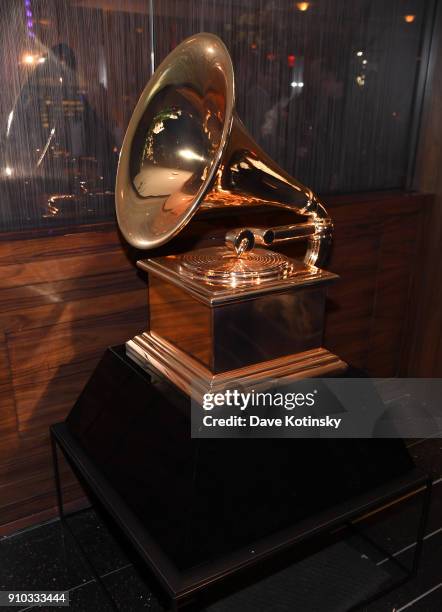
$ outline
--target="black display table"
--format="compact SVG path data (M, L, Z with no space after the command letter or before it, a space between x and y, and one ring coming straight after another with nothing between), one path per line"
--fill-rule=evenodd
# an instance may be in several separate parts
M336 539L339 529L355 525L362 517L414 492L425 492L413 565L410 571L403 567L402 581L417 569L428 510L431 481L427 475L414 467L401 440L199 440L190 438L190 408L188 399L154 371L147 373L126 358L122 346L107 350L66 421L51 427L55 473L60 515L64 518L57 454L59 448L94 502L107 513L157 579L174 608L195 601L201 596L215 597L274 572Z

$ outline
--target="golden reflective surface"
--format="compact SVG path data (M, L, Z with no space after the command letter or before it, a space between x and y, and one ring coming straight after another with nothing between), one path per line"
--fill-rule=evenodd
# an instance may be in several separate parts
M116 209L120 229L130 244L141 249L150 249L166 243L179 232L199 210L250 205L270 205L293 210L298 215L305 215L307 223L281 228L270 228L271 241L249 230L247 241L243 235L229 235L226 241L232 243L238 256L251 249L256 242L265 246L274 241L303 237L309 242L304 262L308 265L320 265L326 256L331 237L332 223L325 210L311 190L286 173L256 144L234 112L234 80L232 64L227 49L219 38L210 34L199 34L185 40L165 59L147 85L135 109L126 134L121 152L116 185ZM227 248L222 255L223 263L229 261L236 266L235 274L244 267L244 262L232 262L232 253ZM266 269L261 264L261 274ZM250 277L256 279L256 271Z
M223 44L216 36L207 34L193 36L179 45L158 68L144 90L131 118L121 151L116 184L116 207L119 226L128 242L140 249L149 249L165 243L180 231L196 211L217 169L230 131L233 108L233 70L229 54Z
M210 254L210 249L200 249L181 255L167 255L138 261L137 266L142 270L148 273L150 278L154 275L159 277L193 295L199 300L210 307L252 299L264 295L294 288L299 289L334 282L338 276L326 270L312 266L307 266L301 261L297 259L289 259L290 266L284 274L284 263L281 267L281 274L266 273L263 263L270 264L263 259L257 257L256 266L259 271L255 278L251 276L248 282L239 282L235 285L218 279L218 282L211 282L208 278L216 276L216 271L222 275L223 271L222 255L230 255L223 272L230 274L230 270L240 270L242 265L242 273L247 272L243 264L238 264L238 259L231 251L221 248L219 252L221 256ZM273 259L273 265L287 261L284 256L274 253L279 259ZM204 254L209 251L208 261L212 264L208 265ZM187 257L187 267L183 267L183 262ZM269 251L258 249L258 252L267 253ZM201 261L199 253L204 255ZM254 272L251 264L250 273Z
M269 380L280 381L287 385L297 380L312 377L321 377L334 376L343 371L349 366L338 357L322 347L298 353L218 374L214 374L209 368L203 366L198 360L191 357L185 352L153 333L146 332L125 343L127 355L142 368L149 369L152 365L184 392L196 401L201 402L203 395L208 392L214 393L239 386L244 389L266 389Z
M219 247L200 249L186 253L180 258L180 268L184 274L211 284L236 287L245 284L259 284L289 277L293 272L293 265L290 259L281 254L263 249L255 249L238 256L234 251Z

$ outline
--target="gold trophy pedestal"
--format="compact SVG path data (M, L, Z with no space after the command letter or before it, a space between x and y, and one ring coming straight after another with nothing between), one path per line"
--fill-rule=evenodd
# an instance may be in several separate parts
M237 386L257 389L270 381L289 382L300 378L335 375L348 367L344 362L321 346L322 340L326 292L328 285L338 277L334 274L263 249L257 249L239 258L229 250L221 247L212 247L182 255L161 257L138 262L138 266L149 273L149 330L126 343L127 354L142 368L154 367L185 393L193 397Z

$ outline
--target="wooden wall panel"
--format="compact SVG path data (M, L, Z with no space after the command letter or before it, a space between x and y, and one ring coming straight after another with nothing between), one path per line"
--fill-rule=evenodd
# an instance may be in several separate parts
M147 323L146 284L135 271L113 225L109 225L102 231L85 231L80 233L0 242L0 493L0 533L49 516L54 510L55 502L48 434L48 425L64 418L89 377L106 346L120 343L144 329ZM67 501L78 499L82 494L72 477L66 480Z
M78 389L82 387L101 356L104 347L114 344L121 344L138 332L146 328L146 304L136 310L136 302L132 299L128 308L124 295L113 298L113 303L109 307L109 313L101 317L93 317L55 324L49 327L37 327L10 335L8 339L18 429L21 433L33 427L46 428L57 418L57 412L62 408L67 411L78 395ZM142 291L136 294L140 301L147 295ZM112 312L116 307L123 310L116 313Z
M403 212L401 217L388 218L384 223L377 280L376 299L373 312L372 330L366 367L369 372L380 372L384 376L397 376L408 323L405 317L410 297L410 271L415 270L417 239L417 230L419 226L419 211Z
M364 210L357 206L338 207L332 214L335 228L333 245L331 257L327 267L341 277L328 291L327 315L324 342L325 347L357 367L364 367L367 356L367 346L365 341L361 343L361 338L368 339L370 332L372 311L375 300L378 257L380 243L379 220L374 216L369 224Z
M331 207L335 228L334 243L332 255L328 268L342 277L330 290L325 339L326 346L354 365L362 368L374 376L394 376L400 373L408 375L408 365L403 363L406 340L412 334L413 318L408 316L410 301L419 296L413 295L419 288L413 284L414 277L421 272L419 266L420 252L425 246L420 240L422 226L425 222L426 213L432 203L431 196L420 194L396 195L369 194L366 201L357 201Z
M49 446L48 425L64 419L107 345L119 344L147 327L146 279L133 268L134 254L123 247L115 227L109 223L92 231L46 236L0 240L0 534L55 515L55 503ZM365 196L334 198L329 207L335 223L335 240L329 268L341 277L330 290L325 335L325 345L351 363L379 376L397 374L402 355L403 337L408 334L412 319L406 316L408 303L413 301L412 293L415 253L421 220L429 203L427 195L370 194ZM204 241L222 221L214 219L194 225L190 243ZM73 504L81 503L81 493L73 478L66 476L66 500Z

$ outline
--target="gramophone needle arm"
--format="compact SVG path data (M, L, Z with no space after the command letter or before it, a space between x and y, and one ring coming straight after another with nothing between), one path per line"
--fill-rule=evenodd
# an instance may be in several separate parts
M311 238L318 234L318 228L316 224L312 222L294 224L266 228L239 228L231 230L225 236L226 246L237 251L240 245L247 241L246 247L243 246L242 251L247 251L252 249L255 245L268 246L285 241Z

